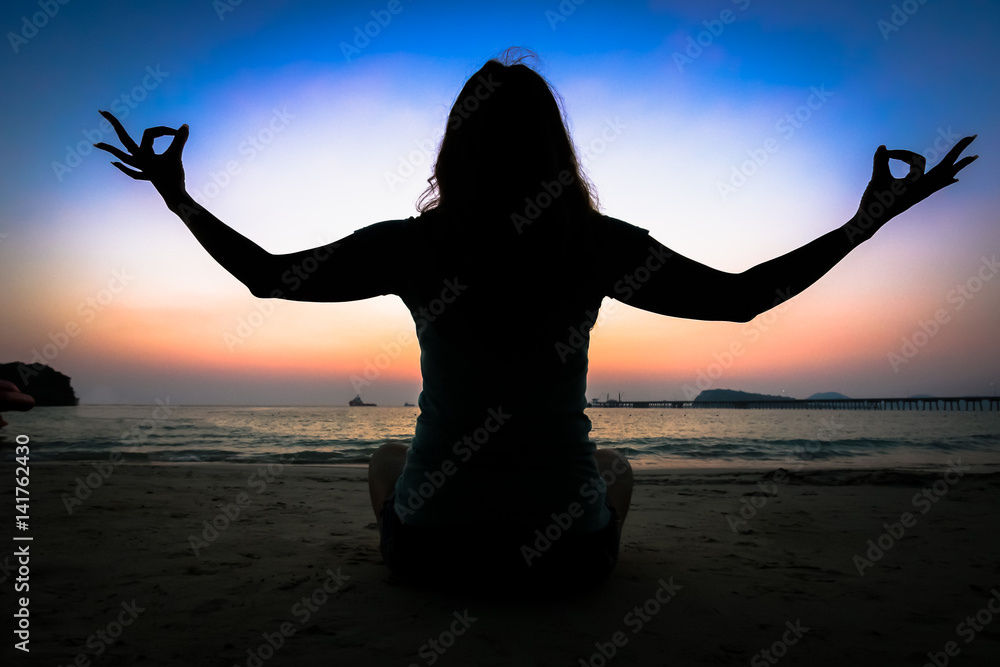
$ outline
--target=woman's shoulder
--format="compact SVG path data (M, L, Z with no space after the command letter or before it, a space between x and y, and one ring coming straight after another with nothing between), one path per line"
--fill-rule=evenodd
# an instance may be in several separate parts
M394 242L409 243L416 237L421 227L420 218L412 216L408 218L385 220L367 225L353 231L352 236L360 240L367 240L380 243L389 243Z
M649 234L649 230L616 218L612 217L602 213L596 212L588 221L590 226L595 232L607 235L630 236L644 236Z

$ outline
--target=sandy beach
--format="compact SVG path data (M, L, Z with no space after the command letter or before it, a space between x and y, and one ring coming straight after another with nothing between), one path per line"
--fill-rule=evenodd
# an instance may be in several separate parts
M139 465L107 462L31 465L29 531L17 531L12 520L14 465L1 466L7 546L0 550L4 598L4 664L87 665L498 665L927 665L993 665L1000 655L1000 473L954 466L921 473L882 470L810 471L640 470L618 566L608 581L595 590L558 601L492 600L399 585L382 562L367 493L366 470L358 467L203 464ZM18 599L28 596L30 653L15 651ZM29 592L14 593L19 564L15 551L29 545ZM33 536L32 542L11 542L13 534Z

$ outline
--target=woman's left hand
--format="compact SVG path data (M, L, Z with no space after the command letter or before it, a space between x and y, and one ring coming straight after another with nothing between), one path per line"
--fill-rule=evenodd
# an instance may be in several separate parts
M906 150L887 150L884 145L878 148L874 157L872 178L863 196L857 213L870 224L875 223L873 232L887 221L940 190L956 182L958 172L978 158L978 155L964 157L956 162L961 154L977 136L973 135L960 140L936 166L925 173L926 160L922 155ZM904 178L895 178L890 171L888 159L896 159L909 164L909 172Z
M16 385L8 381L0 380L0 411L9 411L11 410L24 411L31 409L35 403L34 399L29 395L22 393ZM8 424L0 413L0 429Z
M181 154L189 133L188 125L184 124L178 129L162 126L145 129L140 145L135 143L115 116L106 111L99 112L111 123L127 152L102 142L93 145L97 148L106 151L118 158L121 162L111 162L114 166L133 179L150 181L167 202L175 201L185 192L184 175ZM156 154L153 149L153 141L160 136L175 136L168 148L161 154Z

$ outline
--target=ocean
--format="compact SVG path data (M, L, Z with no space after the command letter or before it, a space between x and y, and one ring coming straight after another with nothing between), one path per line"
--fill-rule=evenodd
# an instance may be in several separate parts
M768 468L787 467L880 467L923 468L943 465L951 458L988 466L1000 466L1000 412L898 412L835 410L784 410L591 408L586 411L594 426L591 436L598 446L619 449L638 467L690 468L695 467ZM312 464L364 464L377 446L390 441L409 442L419 410L415 407L286 407L176 406L163 404L135 406L86 405L74 407L40 408L24 413L7 413L10 426L0 430L0 450L5 461L12 461L17 436L29 437L32 462L106 460L117 451L125 462L273 462Z

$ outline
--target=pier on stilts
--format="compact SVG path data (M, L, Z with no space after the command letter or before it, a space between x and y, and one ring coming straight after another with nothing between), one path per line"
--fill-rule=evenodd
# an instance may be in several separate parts
M684 400L638 401L610 399L605 401L595 400L588 403L588 407L626 408L715 409L778 409L843 410L906 411L967 411L1000 412L1000 398L993 396L964 396L956 397L876 398L855 399L851 398L838 399L798 399L746 401L702 401Z

